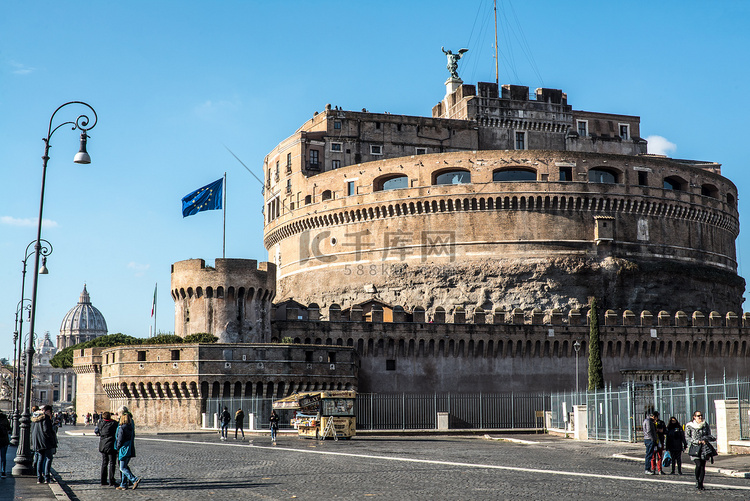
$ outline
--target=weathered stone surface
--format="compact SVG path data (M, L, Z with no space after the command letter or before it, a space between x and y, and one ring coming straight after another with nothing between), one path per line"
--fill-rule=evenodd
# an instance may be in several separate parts
M603 259L578 257L533 260L509 259L484 260L479 262L436 265L392 264L388 280L378 286L377 298L387 303L398 304L409 310L419 305L432 314L436 306L450 307L459 304L467 309L477 307L490 311L497 307L530 309L537 307L546 310L557 308L565 312L587 306L589 296L598 296L604 307L619 310L675 310L675 305L684 310L707 310L720 303L728 310L741 310L742 279L732 273L698 266L679 265L665 266L657 262L639 262L609 257ZM357 287L342 283L319 289L298 288L296 299L302 303L316 301L324 308L334 302L346 307L373 297ZM675 276L680 276L679 287L675 287Z

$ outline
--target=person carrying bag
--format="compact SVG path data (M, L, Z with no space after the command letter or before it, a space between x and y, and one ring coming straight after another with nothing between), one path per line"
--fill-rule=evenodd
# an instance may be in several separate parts
M711 434L710 426L706 423L702 411L695 411L693 414L693 420L686 425L686 440L689 446L688 453L695 464L696 489L705 490L703 485L705 474L705 467L708 459L712 460L713 456L717 455L715 448L708 442L717 440Z

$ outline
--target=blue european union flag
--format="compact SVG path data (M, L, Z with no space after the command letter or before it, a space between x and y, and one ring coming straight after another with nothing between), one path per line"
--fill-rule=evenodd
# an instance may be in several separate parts
M202 211L222 209L222 200L223 178L198 189L182 198L182 212L184 218Z

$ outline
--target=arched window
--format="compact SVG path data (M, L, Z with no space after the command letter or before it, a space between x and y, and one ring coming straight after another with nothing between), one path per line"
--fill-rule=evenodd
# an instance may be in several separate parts
M536 181L537 177L536 171L527 169L522 169L513 168L507 169L497 170L493 172L493 181L496 182L525 181Z
M684 181L676 177L672 176L664 179L663 184L663 188L669 190L681 191L684 190L685 185Z
M594 168L589 170L589 181L595 183L618 183L618 172L607 169L599 168Z
M304 201L305 205L309 205L312 201L312 199L311 195L306 195Z
M704 184L701 188L701 195L717 199L719 198L719 193L717 187L713 185L708 184Z
M451 170L449 171L444 171L433 174L434 178L433 185L447 185L466 184L471 182L471 172L464 170Z
M331 190L326 190L322 192L321 199L322 200L324 201L329 200L333 198Z
M409 188L409 178L405 175L387 175L374 180L373 184L374 188L374 191L383 191L406 188Z

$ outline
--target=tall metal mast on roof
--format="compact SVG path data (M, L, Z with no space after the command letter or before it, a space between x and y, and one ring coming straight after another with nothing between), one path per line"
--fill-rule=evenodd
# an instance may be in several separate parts
M499 88L499 66L498 47L497 24L497 0L494 0L494 12L495 34L495 49L496 71L496 84Z

